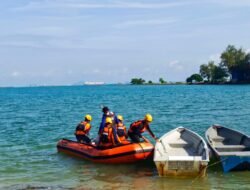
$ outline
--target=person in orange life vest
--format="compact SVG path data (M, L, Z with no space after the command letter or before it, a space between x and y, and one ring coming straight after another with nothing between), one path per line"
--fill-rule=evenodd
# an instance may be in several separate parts
M105 121L105 123L104 127L100 133L100 140L98 146L103 147L111 147L117 145L119 145L121 142L116 132L112 126L112 119L109 117L107 117Z
M128 132L128 136L131 138L132 142L138 143L140 142L140 138L143 138L146 142L147 140L141 134L147 130L153 138L157 141L158 141L157 137L155 136L149 127L149 123L151 123L153 119L151 115L150 114L146 114L144 119L142 120L137 121L131 124L129 129Z
M85 143L90 143L91 141L89 137L88 136L89 132L91 128L90 121L91 123L92 119L91 114L90 116L89 114L85 116L85 120L78 124L76 128L75 135L78 142Z
M123 117L120 115L117 116L118 122L116 126L117 136L118 134L118 136L121 141L125 141L126 140L128 136L126 131L126 127L123 123Z

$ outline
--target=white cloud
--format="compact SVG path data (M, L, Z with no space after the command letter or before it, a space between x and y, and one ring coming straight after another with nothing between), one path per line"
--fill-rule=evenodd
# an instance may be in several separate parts
M44 0L46 1L35 2L31 2L24 6L20 7L13 8L12 10L17 11L32 11L44 9L66 9L64 8L71 9L112 9L116 8L125 9L162 9L180 6L190 4L191 1L170 2L166 3L152 3L132 2L120 2L100 3L82 3L78 1L68 2L70 1L58 1L56 0L52 1Z
M18 40L13 41L9 40L11 41L0 42L0 45L3 46L19 47L37 48L43 48L44 46L36 42L28 40L24 40L16 41Z
M94 69L93 72L95 74L99 74L101 71L98 69Z
M123 8L140 9L157 9L168 8L178 6L180 6L187 3L183 2L179 2L165 3L148 3L130 2L113 2L115 3L103 4L83 4L85 3L79 4L68 4L69 7L76 8Z
M250 48L246 50L246 53L250 53Z
M178 21L175 19L153 19L151 20L140 20L126 21L122 23L115 25L115 27L120 28L125 28L137 26L149 26L164 25L176 22Z
M180 62L177 60L172 60L174 61L170 61L168 64L168 66L172 67L178 64Z
M217 4L223 6L239 7L241 7L250 6L250 0L236 0L238 1L232 0L210 0L206 2L208 3L212 3Z
M215 61L215 63L221 62L220 61L220 53L216 53L218 54L213 54L209 56L209 61Z
M123 67L125 68L122 68L122 72L123 74L127 74L129 70L127 67Z
M181 65L179 65L175 68L178 70L183 70L185 68Z
M19 31L15 32L19 34L30 35L46 36L55 37L60 37L71 36L76 34L76 31L73 29L64 27L48 26L44 26L46 27L29 28L21 30L22 31Z
M67 70L67 74L70 75L74 74L73 73L73 71L71 70Z
M180 64L179 60L175 60L171 61L167 64L169 68L171 68L177 70L183 70L184 67Z
M21 76L21 73L17 71L13 71L11 74L11 77L17 77Z
M80 1L74 0L68 1L70 0L44 0L42 1L34 1L30 2L23 6L13 8L10 10L17 11L35 11L45 9L80 9L163 9L183 6L187 5L191 5L204 3L211 4L216 4L221 6L225 6L240 7L250 6L250 0L236 0L238 1L232 0L205 0L201 2L202 1L194 0L185 0L176 2L176 1L169 2L153 3L134 2L122 1L112 1L101 3L84 3Z

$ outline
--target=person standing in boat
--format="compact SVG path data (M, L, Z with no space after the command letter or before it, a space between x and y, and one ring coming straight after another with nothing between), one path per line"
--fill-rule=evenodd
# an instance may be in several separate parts
M153 119L153 118L150 114L146 114L143 120L139 120L131 124L129 129L128 132L128 136L131 138L132 142L138 143L140 142L140 138L144 139L146 141L148 140L142 136L142 133L146 131L147 130L153 138L157 141L159 140L157 138L151 130L149 126L149 123L151 123Z
M109 117L107 117L105 121L105 124L103 128L100 132L100 137L98 145L100 147L104 147L106 148L113 147L113 146L121 144L121 142L117 134L112 125L113 120Z
M126 131L126 127L123 122L123 116L119 115L117 116L118 122L116 126L117 134L120 140L122 141L126 141L126 140L128 136Z
M85 143L91 143L91 141L89 137L88 137L90 129L91 129L91 125L90 123L92 120L92 116L88 114L85 116L85 120L79 123L76 128L75 135L78 142Z
M102 108L102 110L103 114L101 123L99 129L98 134L100 134L100 133L103 129L105 125L106 118L109 117L112 119L112 125L115 126L118 122L118 120L115 114L109 110L109 108L105 106L105 107ZM116 131L116 128L113 129Z

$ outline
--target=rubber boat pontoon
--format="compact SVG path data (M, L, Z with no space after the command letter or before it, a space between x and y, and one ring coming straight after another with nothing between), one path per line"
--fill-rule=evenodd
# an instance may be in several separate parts
M94 162L103 163L116 164L127 163L131 163L147 159L151 157L152 159L154 147L150 142L133 143L127 142L127 144L122 145L107 149L99 148L93 145L82 143L77 142L66 139L63 139L58 142L57 146L58 152L62 152L70 155L80 157Z

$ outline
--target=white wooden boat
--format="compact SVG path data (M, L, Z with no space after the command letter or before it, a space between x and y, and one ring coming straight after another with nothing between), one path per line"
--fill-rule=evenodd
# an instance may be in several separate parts
M206 173L206 169L209 161L209 151L206 143L204 139L197 134L183 127L179 127L162 136L156 144L155 146L154 159L158 172L160 176L199 176L203 177Z
M228 172L234 170L250 170L250 137L238 131L234 130L216 124L212 126L206 131L206 132L205 136L207 141L211 148L222 164L223 170L224 172Z

